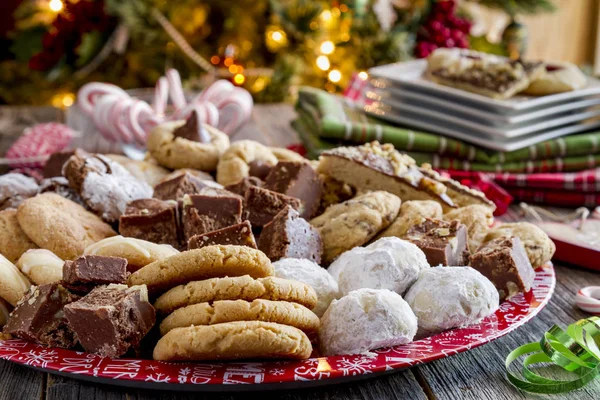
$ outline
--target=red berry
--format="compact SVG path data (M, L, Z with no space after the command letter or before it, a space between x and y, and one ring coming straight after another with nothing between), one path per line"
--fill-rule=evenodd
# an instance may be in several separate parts
M439 21L435 20L431 21L430 21L428 25L428 29L431 33L435 33L439 32L444 28L443 24Z
M463 37L462 39L456 41L456 47L463 48L468 48L469 46L468 38L467 37Z
M453 29L451 33L451 38L457 41L465 37L465 34L461 31L457 29Z
M445 27L440 30L439 34L445 38L450 38L451 32L451 30L449 28Z
M452 48L455 47L456 43L454 39L450 38L449 38L444 42L444 46L448 48Z

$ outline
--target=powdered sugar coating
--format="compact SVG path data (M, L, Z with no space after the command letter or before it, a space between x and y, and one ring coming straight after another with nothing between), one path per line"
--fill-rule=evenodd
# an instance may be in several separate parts
M361 288L388 289L403 295L416 280L421 271L429 267L425 255L416 245L395 237L385 237L366 247L357 247L342 254L328 269L329 273L337 280L341 294L345 295L354 290Z
M92 163L96 164L94 170L90 170L85 177L82 186L81 195L91 209L97 212L105 220L111 222L117 221L120 215L124 213L127 203L133 200L152 197L153 189L145 182L138 180L134 177L121 165L101 155L97 155L86 159L86 163ZM110 167L110 173L95 172L102 171L107 168L101 163L103 162Z
M484 276L476 270L470 267L435 267L423 271L416 282L405 295L405 299L413 310L419 321L419 332L424 334L442 331L453 328L471 325L492 314L499 308L499 294L494 285Z
M283 258L273 263L274 272L274 276L281 278L299 281L309 285L314 289L318 297L318 303L312 310L316 315L320 317L325 313L331 302L339 297L339 291L338 284L332 276L324 269L312 261L307 259Z
M352 292L338 300L334 300L322 318L319 336L322 351L324 355L349 354L363 353L377 348L394 346L408 343L412 341L417 331L417 318L405 300L398 294L388 290L363 288Z
M11 208L16 208L26 199L34 196L38 193L39 187L35 179L19 173L8 173L10 174L0 175L0 210Z

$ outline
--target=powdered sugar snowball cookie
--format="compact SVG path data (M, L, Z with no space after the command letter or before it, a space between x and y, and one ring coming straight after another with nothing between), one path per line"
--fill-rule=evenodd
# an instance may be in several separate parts
M493 283L476 270L470 267L437 267L427 269L421 273L418 280L409 290L404 297L418 318L419 328L419 334L426 334L471 325L492 314L499 308L499 294Z
M339 289L336 280L324 269L317 264L310 260L306 259L285 258L277 261L272 264L274 269L274 276L281 278L293 280L305 283L313 288L317 294L318 298L318 303L312 310L317 316L321 317L325 312L333 300L339 297Z
M321 326L319 332L319 338L322 353L327 356L333 355L362 353L379 348L388 347L410 343L416 334L417 330L417 318L405 300L397 293L383 289L372 289L364 288L352 292L338 300L334 300L321 319Z
M145 181L141 181L132 176L123 166L100 154L91 154L89 155L74 155L63 165L63 175L68 179L70 186L78 192L88 207L99 215L106 221L110 223L118 221L120 215L124 213L127 203L133 200L152 197L153 189Z
M34 196L38 193L39 187L35 179L19 173L8 173L10 174L0 175L0 210L12 208L16 208L26 199Z
M64 261L49 250L43 249L31 249L24 253L19 259L16 264L20 271L30 279L35 285L43 285L61 281L63 277L63 269Z

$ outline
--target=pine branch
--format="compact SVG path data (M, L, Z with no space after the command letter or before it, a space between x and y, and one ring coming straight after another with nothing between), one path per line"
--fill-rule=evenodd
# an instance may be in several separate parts
M476 0L476 2L484 6L491 8L503 10L508 14L513 17L519 14L526 14L530 15L547 12L552 12L556 10L556 6L553 0Z

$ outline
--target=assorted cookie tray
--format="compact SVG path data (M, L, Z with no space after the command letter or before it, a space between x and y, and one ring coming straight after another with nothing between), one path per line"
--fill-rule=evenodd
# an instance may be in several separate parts
M435 172L428 165L418 166L413 159L377 142L357 147L341 147L325 152L318 161L310 161L289 150L269 147L253 141L228 142L227 136L199 123L194 113L189 120L158 127L151 133L146 161L134 161L115 155L90 154L79 149L53 154L45 166L43 182L15 172L0 176L0 222L4 228L0 240L0 358L60 374L124 385L167 388L177 390L246 390L266 384L298 386L324 384L402 368L469 350L507 333L531 319L548 302L556 282L550 260L555 250L553 242L536 226L526 223L493 225L494 204L483 195Z
M514 62L500 57L467 50L441 49L432 54L429 59L405 62L378 67L369 70L373 88L366 96L374 101L364 109L369 113L394 122L453 136L496 150L509 151L524 147L541 141L599 127L600 82L594 78L586 77L573 64L557 63Z

